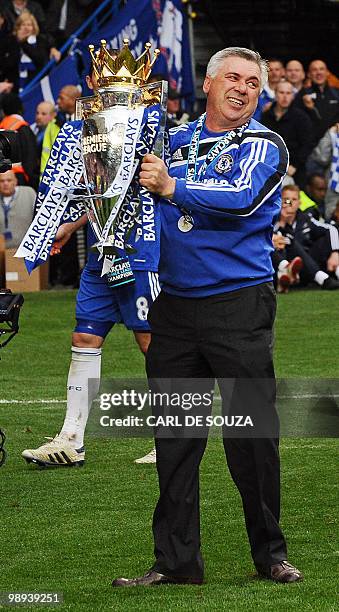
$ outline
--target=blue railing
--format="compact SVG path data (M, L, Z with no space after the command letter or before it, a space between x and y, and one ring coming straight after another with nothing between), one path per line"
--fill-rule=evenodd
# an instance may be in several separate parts
M62 55L67 51L72 48L82 34L88 27L92 26L92 30L97 30L108 17L108 15L113 16L118 13L119 10L120 0L103 0L99 6L87 20L85 20L81 27L76 30L65 44L59 50ZM44 67L29 83L21 93L19 97L23 97L26 94L54 67L56 63L55 59L51 59ZM110 6L111 5L109 12L104 10Z

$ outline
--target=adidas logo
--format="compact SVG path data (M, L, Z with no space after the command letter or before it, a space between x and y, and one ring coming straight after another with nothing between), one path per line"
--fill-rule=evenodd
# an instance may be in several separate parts
M172 158L173 161L182 161L184 159L183 156L181 149L179 148L173 153Z

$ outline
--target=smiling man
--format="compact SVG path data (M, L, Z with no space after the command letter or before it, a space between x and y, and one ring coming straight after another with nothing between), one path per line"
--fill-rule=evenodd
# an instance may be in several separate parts
M163 162L153 155L145 156L140 177L141 184L163 197L160 202L162 223L160 271L162 291L150 310L151 342L147 356L147 372L153 389L164 379L170 379L171 389L194 391L204 385L203 381L218 381L223 401L223 414L260 416L252 433L223 432L224 447L231 475L241 495L252 556L259 575L277 582L293 582L302 579L301 573L287 561L286 543L279 525L280 503L279 462L277 428L264 427L268 423L276 423L274 370L272 358L272 330L276 309L271 258L273 221L279 214L281 202L280 187L288 166L288 155L283 139L251 118L256 107L259 94L267 81L267 65L257 52L240 48L227 48L214 55L209 62L203 88L207 96L206 113L194 122L170 130L171 161L168 170ZM202 584L204 571L200 543L199 518L199 467L207 442L206 430L194 435L187 429L183 431L156 431L157 464L160 493L153 520L156 560L151 570L141 577L132 579L120 578L113 581L113 587L168 584ZM169 410L180 416L180 410L170 405ZM161 412L161 407L155 406L155 414Z

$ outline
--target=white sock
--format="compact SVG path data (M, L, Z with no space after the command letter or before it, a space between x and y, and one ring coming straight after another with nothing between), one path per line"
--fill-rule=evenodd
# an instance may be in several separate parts
M320 270L315 274L314 281L321 286L322 286L324 282L329 276L328 274Z
M67 408L64 423L60 435L65 435L73 442L76 448L83 447L84 434L92 402L98 392L100 384L101 362L101 348L84 348L72 347L72 357L69 372L67 386ZM92 379L90 389L88 383L88 379ZM98 382L93 384L93 379Z
M288 260L282 260L279 264L278 268L279 272L285 272L289 264Z
M339 280L339 266L338 266L335 271L336 278Z

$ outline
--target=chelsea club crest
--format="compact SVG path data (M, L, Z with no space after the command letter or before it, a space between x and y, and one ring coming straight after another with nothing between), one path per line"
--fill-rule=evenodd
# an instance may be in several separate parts
M232 157L229 153L225 153L221 155L220 156L215 165L215 170L219 173L221 174L226 173L231 170L231 169L233 165L234 161Z

